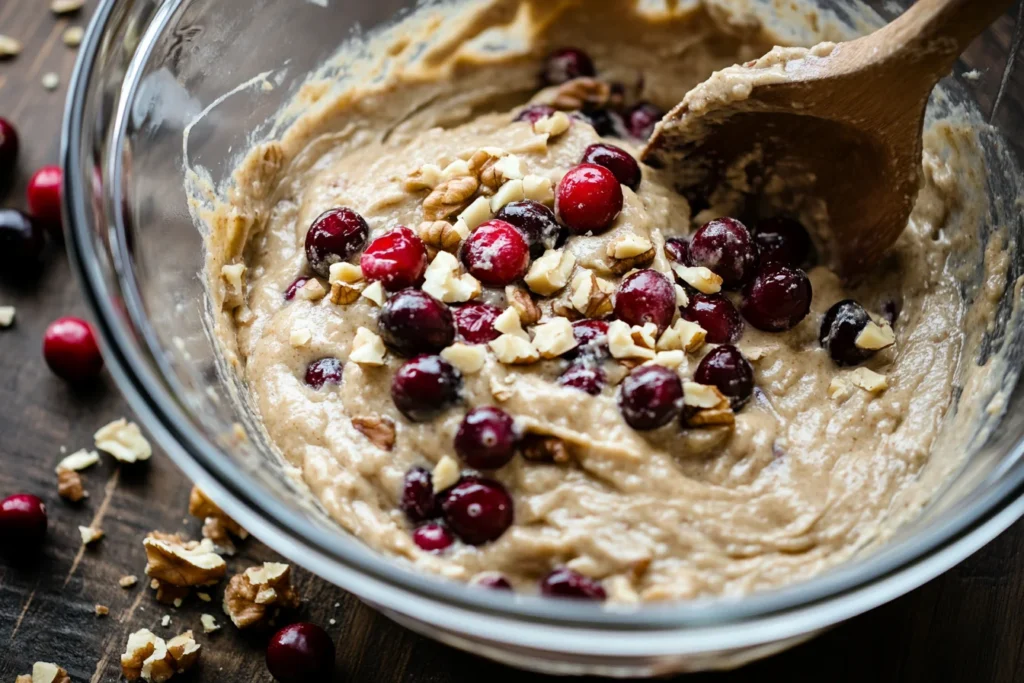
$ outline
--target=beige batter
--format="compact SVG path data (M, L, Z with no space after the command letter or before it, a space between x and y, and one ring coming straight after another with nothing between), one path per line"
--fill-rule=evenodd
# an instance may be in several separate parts
M738 346L753 364L759 395L736 416L735 428L680 429L677 423L647 434L630 429L619 414L612 385L597 397L554 385L562 360L514 367L489 358L481 372L465 377L465 401L431 422L413 424L396 411L389 394L390 378L403 359L390 353L383 368L345 362L343 384L315 391L302 382L307 363L327 355L347 359L357 327L376 330L377 305L364 298L346 307L325 300L284 302L282 291L307 269L303 249L304 234L315 217L334 206L350 206L367 218L372 238L400 224L415 227L423 221L423 193L404 190L404 181L425 163L443 166L464 153L490 146L516 152L531 173L557 181L598 137L591 127L577 122L566 134L538 144L529 122L511 123L515 109L533 97L541 58L550 48L574 44L589 51L601 77L639 85L639 96L668 109L715 70L763 55L776 40L748 17L728 15L717 7L643 15L626 2L588 2L584 11L567 2L502 2L440 22L416 15L382 40L391 55L387 68L364 63L367 79L338 89L317 81L306 86L292 108L299 116L276 141L257 146L239 167L231 194L209 215L210 275L214 298L225 307L218 328L226 352L243 375L270 439L341 526L374 548L450 578L468 581L482 571L499 571L525 592L553 567L565 565L602 580L613 601L659 600L742 594L808 578L879 538L898 495L906 498L925 466L951 400L951 386L964 343L957 277L945 266L952 235L980 214L982 177L971 127L947 121L931 122L925 138L924 184L907 230L888 258L854 290L823 266L809 272L814 292L811 314L793 330L780 334L761 333L748 325ZM556 433L574 445L570 464L539 464L518 457L494 474L514 496L515 523L499 540L477 548L459 543L438 556L417 550L397 503L404 473L415 464L429 468L452 451L452 436L469 407L497 404L537 431ZM653 268L669 271L660 248L667 236L687 234L713 215L714 208L696 217L663 173L646 167L638 193L625 190L625 207L610 231L600 236L569 239L578 263L613 281L604 246L622 234L642 234L659 248ZM816 341L822 315L835 301L854 297L875 315L890 299L902 303L894 345L866 364L887 378L888 388L877 393L854 386ZM469 51L470 38L515 19L530 29L520 50L498 57ZM394 449L379 448L352 425L352 417L388 417L397 425ZM244 296L232 292L220 279L221 266L246 263ZM402 50L443 27L448 37L414 58ZM709 344L678 368L688 379ZM296 347L291 340L296 328L311 332L309 343ZM485 291L482 300L504 305L502 291ZM609 141L639 155L639 147L615 138ZM620 378L625 371L610 360L609 373Z

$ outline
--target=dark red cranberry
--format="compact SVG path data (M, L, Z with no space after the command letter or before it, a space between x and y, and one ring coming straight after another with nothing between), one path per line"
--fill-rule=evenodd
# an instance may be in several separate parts
M609 356L607 334L609 325L607 321L594 319L584 319L572 323L574 338L577 343L576 347L563 355L567 358L573 358L579 356L590 356L599 359Z
M455 325L459 336L464 342L471 344L484 344L496 339L500 334L494 327L494 322L503 311L499 307L481 303L469 303L454 309L453 313Z
M545 85L559 85L571 80L582 77L592 77L596 75L596 71L593 62L585 52L576 48L566 47L554 51L547 56L542 73L542 80Z
M683 404L683 392L682 383L675 371L660 365L645 365L636 368L623 380L620 386L618 401L621 413L628 424L636 430L652 430L664 425L678 416Z
M600 233L608 229L621 211L623 204L623 196L620 183L613 173L605 167L594 164L585 163L570 169L561 180L556 191L556 213L561 223L575 234Z
M466 240L462 248L462 259L469 272L486 286L501 287L512 283L524 276L529 265L530 251L528 243L523 233L513 225L503 220L490 220L477 227Z
M681 315L683 319L699 324L707 333L706 341L717 344L734 343L743 335L743 322L739 313L729 299L720 295L707 295L699 292L695 292L689 295L689 304L681 309Z
M19 140L15 129L9 121L0 116L0 188L14 177L16 167L19 148Z
M380 334L385 343L394 350L403 355L410 356L420 353L437 352L451 344L455 336L455 326L451 311L447 305L421 290L409 288L396 293L387 300L381 310L377 321Z
M754 388L753 370L750 364L735 346L725 344L712 349L701 361L694 375L695 381L702 384L715 386L730 399L733 409L737 410L747 403L751 396Z
M568 568L560 568L554 570L541 580L540 585L541 594L548 597L554 597L602 601L606 599L606 592L599 581L590 578Z
M511 583L503 576L496 572L486 572L476 576L471 580L471 585L482 587L494 590L500 590L509 591L513 590Z
M689 240L684 238L674 237L666 240L664 248L666 256L671 260L677 263L687 266L691 266L689 255Z
M391 386L391 396L397 408L409 419L416 422L426 421L458 401L462 382L461 375L451 364L439 356L423 355L411 359L402 365L394 375Z
M103 367L103 360L91 326L84 320L74 317L65 317L53 321L45 330L43 344L43 353L46 363L55 374L69 382L77 383L89 380L97 376Z
M496 214L495 218L508 223L519 229L527 239L531 258L539 258L546 250L554 248L559 234L560 228L553 212L544 204L530 200L509 203Z
M689 242L689 258L691 265L706 267L721 277L726 288L736 288L748 281L755 273L758 263L757 247L746 227L740 221L730 218L718 218L700 227Z
M881 312L882 316L891 326L895 324L901 311L902 303L903 302L892 299L888 299L883 302Z
M759 249L761 264L776 263L792 267L802 267L808 260L811 253L812 243L807 232L799 222L788 218L774 218L759 222L754 237Z
M741 310L744 318L755 327L763 331L778 332L789 330L796 326L809 313L812 297L812 289L810 281L802 270L776 264L769 264L760 270L753 280L744 289Z
M328 277L330 266L348 259L364 247L369 234L369 227L364 218L354 210L346 207L338 207L325 212L314 220L305 237L305 247L306 259L313 271L323 277Z
M29 181L27 192L27 199L30 213L37 219L53 231L60 227L62 221L61 200L62 171L59 166L45 166L36 171Z
M325 357L312 362L307 367L305 375L305 383L314 389L319 390L326 384L340 384L343 376L343 364L339 359L332 357Z
M286 626L273 635L267 646L266 657L267 669L278 683L305 683L316 680L332 680L335 660L335 646L330 636L319 626L305 621Z
M835 362L841 366L853 366L864 362L873 356L876 350L858 348L855 342L861 332L871 320L866 310L856 301L847 299L836 303L826 312L820 328L819 341Z
M428 552L439 553L451 546L455 541L454 537L447 527L440 523L436 522L430 522L415 529L412 534L413 542L422 550Z
M287 288L284 295L285 300L289 301L293 300L298 290L304 286L308 282L310 278L305 276L300 276L293 281Z
M673 319L676 309L676 296L674 286L665 275L650 269L645 269L627 276L620 284L616 293L613 313L614 317L631 325L643 325L652 321L659 327L659 334L667 328Z
M518 436L513 418L500 408L489 406L482 406L469 411L461 423L454 439L454 449L463 462L474 469L499 469L514 458Z
M616 112L609 109L599 108L589 108L584 111L574 112L571 116L592 126L597 134L602 137L625 137L626 132L626 126L621 116Z
M419 284L427 267L427 254L426 247L421 238L404 225L398 227L373 240L362 254L360 264L363 275L369 281L380 281L386 290L395 291Z
M400 504L401 508L409 520L415 523L421 522L435 518L441 513L436 496L433 489L432 476L430 471L422 467L414 466L408 470L404 478Z
M471 545L480 545L497 539L511 526L513 519L513 501L502 484L496 481L474 477L463 477L460 482L446 492L441 504L445 520L461 541Z
M620 184L624 185L635 191L639 188L642 177L640 166L634 157L620 147L604 143L597 143L587 147L580 163L587 164L594 164L606 168L612 172Z
M39 261L44 245L44 233L38 224L29 216L18 210L0 208L0 271L0 275L18 275L31 273L39 265Z
M606 383L606 375L598 361L588 357L584 357L570 364L558 379L558 385L580 390L592 395L599 395Z
M15 543L20 548L40 545L47 531L47 515L45 503L39 498L30 494L15 494L0 501L0 551L10 549Z
M553 114L557 111L554 107L542 104L528 105L520 111L514 119L515 122L526 121L532 124L544 118Z
M636 104L626 115L625 118L626 125L629 132L633 137L643 140L647 140L653 132L656 125L663 117L664 113L660 108L649 102L644 102Z

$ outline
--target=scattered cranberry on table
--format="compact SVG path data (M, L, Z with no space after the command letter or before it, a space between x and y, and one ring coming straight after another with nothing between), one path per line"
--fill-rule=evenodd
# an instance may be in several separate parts
M555 113L557 110L549 105L537 104L531 105L524 108L518 113L514 119L515 122L524 121L531 123L535 123L540 120Z
M812 295L812 288L809 278L802 270L778 264L771 263L761 268L753 280L744 288L741 309L744 318L753 326L766 332L782 332L793 328L805 318L810 310Z
M494 323L504 310L493 305L480 303L468 303L453 309L453 316L458 336L467 344L484 344L498 338L500 334L494 327Z
M331 637L319 626L305 621L284 627L272 636L266 649L266 663L269 671L278 683L308 683L312 681L330 681L334 670L335 647Z
M674 262L687 266L692 265L689 256L689 240L685 238L674 237L666 239L664 248L666 256Z
M84 320L74 317L65 317L53 321L45 330L43 342L43 353L46 363L55 374L71 383L79 383L95 378L103 368L103 360L91 326Z
M298 290L304 286L308 282L310 278L305 276L300 276L293 281L286 289L284 295L285 300L289 301L293 300Z
M626 127L630 134L637 139L644 140L649 139L656 125L664 117L664 112L654 104L647 102L641 102L630 109L625 116Z
M399 226L373 240L362 254L360 261L361 269L366 281L380 281L387 291L395 291L419 284L427 267L427 253L425 244L412 230L404 226Z
M45 503L39 498L30 494L14 494L0 501L0 551L11 548L10 544L17 544L18 549L37 546L43 541L47 530L47 515Z
M606 375L599 362L592 358L583 357L570 364L568 368L561 374L557 381L558 385L583 391L594 396L599 395L606 383Z
M672 282L662 273L649 269L644 269L627 276L619 285L616 293L613 316L631 325L643 325L647 323L656 323L660 335L670 325L676 311L676 294Z
M620 183L613 173L605 167L589 163L585 163L574 167L568 171L559 183L556 192L555 212L560 222L573 233L579 235L589 233L598 234L603 232L611 226L623 207L623 195Z
M325 357L312 362L307 367L305 375L305 383L314 389L318 390L327 384L340 384L343 377L343 364L339 359L332 357Z
M513 418L502 409L492 406L482 406L473 409L467 413L459 427L454 439L454 450L463 462L472 468L484 470L501 468L514 457L518 440L518 434Z
M450 363L439 356L422 355L409 360L399 368L392 379L391 390L392 399L397 408L409 419L415 422L427 421L459 400L462 383L461 375Z
M725 288L737 288L753 277L758 265L757 247L747 228L740 221L730 218L719 218L709 222L695 232L689 243L689 260L691 265L706 267L721 277Z
M555 597L601 601L606 600L606 592L599 581L585 576L571 569L565 568L560 568L554 570L541 580L540 585L541 594L548 597Z
M689 295L689 302L687 306L681 308L681 318L693 322L701 326L707 332L706 341L714 344L733 343L739 340L743 332L743 320L733 304L728 298L718 294L711 295L695 292Z
M450 530L442 524L437 522L430 522L414 529L412 533L412 539L416 546L427 552L439 553L451 546L456 541Z
M562 356L569 359L588 356L597 359L603 359L610 356L608 345L607 336L609 325L607 321L598 319L583 319L572 323L573 333L577 346Z
M59 166L44 166L36 171L29 181L27 189L27 200L30 213L38 220L49 229L52 235L59 238L62 221L61 199L62 171Z
M859 348L856 344L856 339L871 320L866 310L856 301L848 299L836 303L828 310L822 320L819 336L820 343L837 365L844 366L858 365L870 359L878 351Z
M733 410L738 410L749 401L754 389L754 380L753 369L749 362L734 345L724 344L711 350L700 362L694 374L694 380L698 383L717 387L730 401Z
M799 222L789 218L780 217L759 222L753 236L759 248L761 264L776 263L796 268L803 266L810 258L813 245L807 232Z
M551 52L546 59L542 74L542 80L545 85L559 85L571 80L582 77L592 77L596 76L596 70L590 57L582 50L570 47L566 47Z
M40 226L33 218L18 210L0 208L0 276L30 274L37 268L45 243L44 233Z
M639 165L635 158L622 148L604 143L596 143L587 147L581 160L582 164L593 164L604 167L613 173L619 183L635 191L639 188L642 178L642 173Z
M513 501L502 484L496 481L475 477L463 477L458 483L446 492L441 503L444 519L460 540L471 545L480 545L497 539L511 526L513 519Z
M11 122L4 118L0 117L0 187L13 178L16 170L19 147L19 139L16 130Z
M618 401L620 410L626 422L634 429L643 431L655 429L669 423L680 414L683 404L683 389L681 380L675 371L660 365L644 365L634 369L620 384Z
M326 211L314 220L305 237L305 251L307 262L313 271L323 277L328 277L331 265L347 260L364 247L369 234L369 227L364 218L354 210L346 207L338 207Z
M462 259L469 273L483 284L490 287L502 287L512 283L526 275L530 260L530 249L525 235L513 225L503 220L492 219L478 226L465 241L462 247Z
M423 291L409 288L398 292L390 297L381 309L377 322L379 332L384 342L391 348L402 355L411 356L421 353L436 353L451 344L455 336L455 326L452 313L447 305Z
M440 513L437 499L433 489L432 475L430 471L422 467L414 466L408 470L404 478L400 502L400 506L408 519L415 523L426 521L437 517Z
M544 204L531 200L511 202L504 207L495 215L495 219L507 222L520 230L528 241L531 258L538 258L547 250L555 247L560 230L554 213Z

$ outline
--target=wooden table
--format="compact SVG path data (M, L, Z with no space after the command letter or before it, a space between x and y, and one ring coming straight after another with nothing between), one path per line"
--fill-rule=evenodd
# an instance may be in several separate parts
M271 680L263 664L263 640L227 626L212 635L202 634L198 616L206 610L225 623L219 604L219 586L212 606L192 598L178 610L158 605L143 581L127 590L116 583L125 573L142 576L145 562L141 539L151 529L199 534L197 520L185 520L190 483L161 452L145 465L119 468L110 458L84 474L91 496L81 505L69 505L56 496L54 468L63 445L70 451L91 445L93 430L128 411L109 377L85 390L73 390L48 372L40 355L42 330L56 316L86 313L60 245L50 245L41 277L22 286L0 281L0 303L17 305L17 324L0 335L0 496L26 490L46 499L50 513L50 537L40 557L19 565L0 560L0 682L11 682L38 660L55 662L66 668L75 682L119 681L119 658L128 634L144 626L167 638L187 628L195 629L203 646L202 664L187 680L227 683ZM950 572L913 593L787 653L732 673L696 676L694 680L727 681L778 679L817 681L1024 681L1024 580L1024 525L1018 524L987 548ZM433 643L394 625L337 588L299 570L295 581L305 601L303 617L326 626L338 642L338 679L376 682L521 681L524 674ZM26 45L20 58L0 63L0 114L13 120L22 137L21 174L3 204L23 208L25 184L34 167L56 162L65 89L76 54L60 41L66 25L84 25L95 0L75 17L55 19L44 0L0 0L0 32L15 36ZM232 572L274 557L273 552L251 539L230 562ZM106 539L83 551L77 526L98 525L106 531ZM46 72L60 73L62 82L57 91L46 91L39 81ZM110 616L96 617L95 604L109 605ZM169 614L173 622L165 629L160 620Z

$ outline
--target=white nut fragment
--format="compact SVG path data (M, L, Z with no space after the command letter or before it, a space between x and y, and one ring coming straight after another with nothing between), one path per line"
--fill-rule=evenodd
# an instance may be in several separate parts
M655 349L657 341L658 327L655 323L651 322L640 326L634 325L631 329L631 334L635 342L642 347L649 349Z
M84 29L79 26L72 26L65 30L62 35L62 41L66 46L74 48L80 45L84 37Z
M55 72L46 72L41 79L41 83L44 88L51 91L57 89L60 84L60 76Z
M152 454L152 448L148 441L142 434L137 424L121 418L102 427L93 435L96 448L109 454L121 462L132 463L149 459Z
M703 266L693 267L686 266L674 263L672 267L677 276L685 282L699 291L705 294L714 294L720 292L723 281L721 277L714 273L709 269Z
M491 212L496 213L505 206L510 203L526 199L523 180L519 179L509 181L502 185L490 200L489 205Z
M654 247L651 241L643 236L630 233L625 233L619 235L608 243L606 250L607 255L618 260L622 260L639 256L648 252Z
M440 355L464 375L475 374L481 370L486 360L486 351L483 346L460 343L455 343L441 351Z
M842 400L848 397L853 390L853 386L843 377L837 376L831 380L827 390L829 397L835 400Z
M352 284L360 282L364 279L364 275L359 265L346 262L339 262L330 265L328 282L332 285L336 283Z
M870 320L855 339L855 346L861 349L875 351L887 348L895 344L896 339L891 326L886 322L880 325Z
M523 186L525 198L531 200L546 204L551 204L554 200L554 187L551 178L538 175L526 175L523 179Z
M470 232L477 227L491 218L492 214L491 201L485 197L479 197L458 215L455 225L456 230L461 233L464 226L465 234L461 236L463 240L467 238ZM461 221L462 226L458 225Z
M512 334L503 334L488 344L499 362L512 365L533 363L539 360L540 356L537 350L529 340Z
M699 408L715 408L728 401L727 397L716 387L712 385L706 385L691 381L683 382L684 401L684 405Z
M669 351L658 351L653 359L648 361L644 364L652 364L659 365L673 369L678 368L686 362L686 356L684 351L680 350L671 350Z
M367 299L379 307L383 306L386 300L386 295L381 282L377 281L372 283L362 290L361 296Z
M888 388L888 385L886 376L875 372L867 368L857 368L848 374L848 379L852 384L871 393L879 393Z
M457 178L473 175L469 165L468 161L461 159L457 159L446 166L441 173L441 180L445 181Z
M62 459L55 469L58 473L63 470L77 471L81 471L98 463L100 458L96 451L88 451L85 449L81 449Z
M514 336L529 341L529 335L523 330L520 317L515 308L509 307L498 316L494 321L494 329L504 335Z
M526 283L532 291L543 296L550 296L565 287L575 265L575 257L571 251L550 249L545 252L542 256L534 261L524 279Z
M290 331L289 342L293 348L301 348L308 344L312 338L312 334L308 328L304 327L295 327Z
M680 350L691 353L697 350L704 344L706 337L706 332L699 324L689 321L680 318L660 336L656 346L657 350Z
M632 328L626 323L622 321L613 321L609 324L608 333L608 342L610 352L614 358L621 359L639 358L646 360L654 359L656 355L654 349L639 345L634 338L633 332L643 328Z
M85 5L85 0L52 0L50 7L51 11L56 14L66 14L75 12L81 9Z
M78 527L83 545L89 545L103 538L105 534L103 530L91 527L80 526Z
M52 663L42 662L35 662L32 669L32 673L30 677L30 683L66 683L70 680L66 671L57 665ZM22 681L22 677L19 676L18 681Z
M298 298L310 301L316 301L324 298L326 294L326 290L317 278L310 278L297 292Z
M408 176L404 184L404 190L412 192L429 189L433 189L442 182L442 170L437 164L425 164Z
M16 309L12 306L0 306L0 328L6 328L12 326L16 313Z
M461 471L457 461L445 454L435 466L432 473L432 481L434 492L438 493L455 485L458 481L461 475Z
M514 154L510 154L502 157L494 164L494 170L502 176L506 181L523 179L525 175L525 166L522 160Z
M215 618L211 615L205 613L201 615L200 620L203 627L204 633L209 633L217 631L221 628L217 623Z
M615 287L613 283L597 276L591 271L581 267L572 279L570 287L571 291L569 301L575 310L589 318L599 318L611 313L613 307L612 302L612 297Z
M677 284L674 285L675 291L676 305L681 308L689 305L689 299L684 288Z
M574 335L571 322L563 317L558 317L534 327L533 345L542 358L550 359L560 356L578 345Z
M533 125L534 131L539 134L547 134L552 137L556 137L564 133L570 128L571 122L570 118L565 112L557 111L536 121Z
M11 57L17 56L22 51L22 43L12 37L0 34L0 58Z
M244 301L245 297L245 276L247 268L243 263L222 265L221 276L226 285L224 299L224 305L227 307L233 307L241 305Z
M482 285L476 278L467 273L461 273L461 267L456 257L449 252L439 251L424 273L424 280L423 291L446 303L456 303L468 301L480 295L482 291Z
M381 337L364 327L359 327L353 340L348 360L364 365L381 366L385 364L386 348Z

